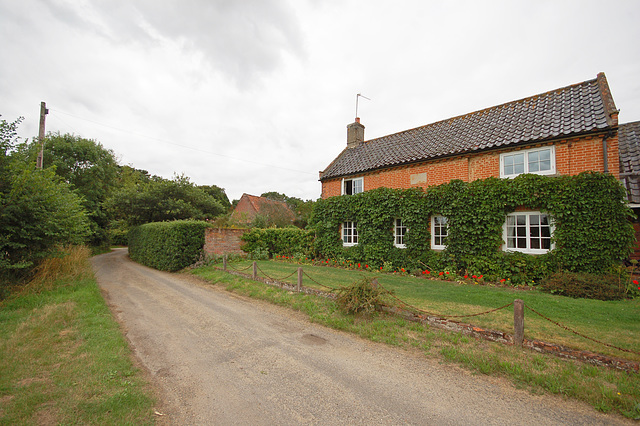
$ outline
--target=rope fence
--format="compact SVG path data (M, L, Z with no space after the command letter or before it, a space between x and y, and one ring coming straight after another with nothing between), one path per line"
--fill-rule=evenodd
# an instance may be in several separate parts
M448 319L467 318L491 314L510 307L514 306L514 333L512 338L506 339L501 339L501 341L507 340L520 346L523 346L524 324L524 307L535 314L561 328L569 332L588 340L623 352L640 355L640 352L615 346L587 336L555 321L547 317L526 305L520 300L516 300L500 307L477 313L461 315L445 315L432 312L419 308L404 301L393 294L379 283L376 278L375 284L386 291L389 296L400 304L405 308L416 313L423 314L444 321ZM327 297L335 297L334 292L339 289L320 283L312 277L300 267L289 275L279 278L272 277L259 267L256 262L244 268L239 269L227 264L225 257L224 270L229 266L238 273L254 267L252 279L258 279L257 270L267 278L282 287L284 285L290 286L293 284L281 282L290 278L297 273L298 277L296 291L301 292L310 292ZM303 276L313 283L329 291L321 291L307 287L302 286ZM630 362L634 364L631 368L637 371L638 367L637 363ZM474 330L479 328L471 326ZM537 342L529 341L529 346L531 346L531 342ZM491 332L486 329L485 332ZM616 366L614 362L612 365Z

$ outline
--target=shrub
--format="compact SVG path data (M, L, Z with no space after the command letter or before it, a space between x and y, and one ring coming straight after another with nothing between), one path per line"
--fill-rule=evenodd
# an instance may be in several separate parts
M129 234L129 256L135 261L150 267L161 270L173 272L184 268L196 262L201 256L204 243L204 229L211 225L202 221L192 221L159 222L142 225L132 229Z
M625 299L631 297L626 291L625 284L621 282L620 277L610 274L603 274L603 275L584 273L562 272L556 272L543 280L543 291L555 294L576 298L582 298L602 300L604 301Z
M341 287L338 291L336 300L339 306L346 312L350 314L369 314L380 309L384 302L386 297L393 293L385 289L370 278L363 278L362 280L355 282L351 285L346 287Z
M313 247L314 232L292 227L289 228L270 228L264 229L254 228L250 231L244 234L241 239L244 243L242 250L248 253L258 253L262 254L267 253L270 258L275 254L291 256L297 254L312 255Z

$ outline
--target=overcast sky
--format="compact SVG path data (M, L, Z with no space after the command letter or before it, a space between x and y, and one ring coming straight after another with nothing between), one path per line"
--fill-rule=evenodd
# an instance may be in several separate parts
M74 134L98 141L116 153L120 162L166 178L185 173L196 184L224 187L231 201L243 195L275 191L304 199L317 199L321 193L317 175L346 147L346 125L354 121L356 95L361 92L358 115L365 126L365 139L383 136L595 78L598 72L605 72L622 122L640 121L640 1L539 1L497 1L179 0L0 0L0 115L8 121L25 116L19 132L23 138L37 137L40 102L45 101L50 112L45 123L48 131Z

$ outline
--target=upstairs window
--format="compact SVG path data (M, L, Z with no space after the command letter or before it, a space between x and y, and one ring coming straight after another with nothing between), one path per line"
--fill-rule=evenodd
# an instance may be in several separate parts
M507 215L506 222L504 228L504 236L505 244L502 249L509 251L515 251L534 254L542 254L547 252L552 249L551 239L553 228L549 216L546 214L538 212L518 212Z
M446 217L442 216L432 216L431 231L432 238L431 245L432 249L441 250L446 249L446 241L448 234L448 221Z
M363 192L363 178L362 177L358 178L348 179L343 179L342 184L342 195L354 195Z
M353 246L358 244L357 222L351 221L345 221L342 226L342 234L343 246Z
M555 147L552 146L543 148L526 150L508 153L504 153L500 155L500 177L509 178L517 176L521 174L529 173L547 175L556 173L555 160Z
M405 240L405 236L407 229L405 225L403 224L402 219L396 218L394 221L394 245L399 248L406 248Z

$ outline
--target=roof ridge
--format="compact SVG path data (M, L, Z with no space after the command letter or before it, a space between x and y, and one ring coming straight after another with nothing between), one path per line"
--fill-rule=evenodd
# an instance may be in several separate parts
M548 91L501 104L496 105L468 113L444 119L424 125L419 126L394 133L389 134L372 139L363 142L367 143L392 136L414 131L420 129L425 128L439 124L476 115L513 104L521 103L527 100L537 98L554 93L565 91L571 88L589 84L590 83L598 82L598 78L594 78L578 83L573 84ZM612 97L610 102L613 102ZM604 73L601 73L604 77ZM606 83L606 77L605 79L605 85Z

